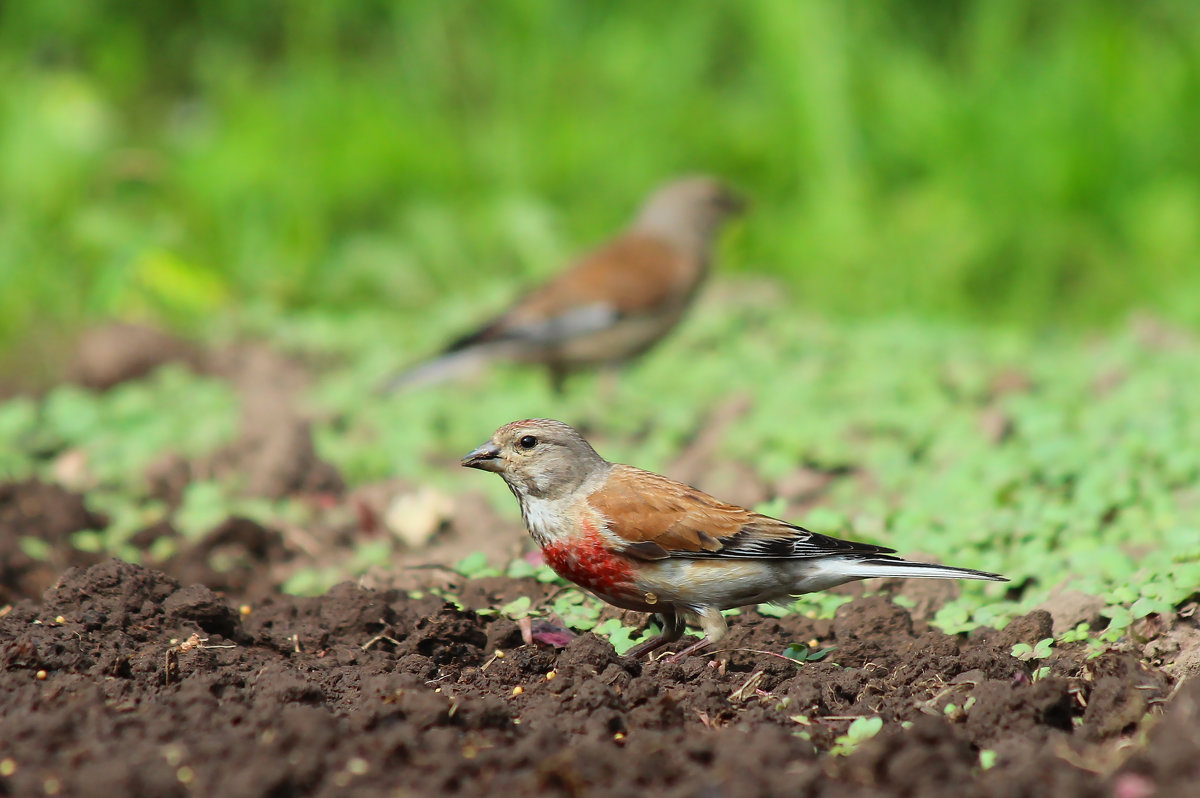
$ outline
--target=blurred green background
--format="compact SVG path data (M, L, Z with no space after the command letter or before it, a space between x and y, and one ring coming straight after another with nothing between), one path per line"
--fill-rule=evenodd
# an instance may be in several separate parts
M159 321L191 333L211 331L215 313L376 307L415 312L465 294L498 300L619 226L651 186L680 171L704 170L725 176L755 198L755 209L727 244L722 269L778 276L796 308L831 316L921 315L1039 330L1113 325L1135 308L1194 324L1200 317L1200 5L1192 2L881 2L862 4L728 1L692 5L596 2L310 2L41 0L0 4L0 351L106 316Z

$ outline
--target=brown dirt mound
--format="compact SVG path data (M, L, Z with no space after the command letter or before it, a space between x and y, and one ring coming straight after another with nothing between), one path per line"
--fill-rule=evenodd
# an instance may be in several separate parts
M159 329L142 325L114 322L90 329L80 336L72 363L68 370L69 378L87 387L105 390L126 381L143 377L168 362L182 362L193 368L199 368L203 357L194 346Z
M98 561L99 557L75 549L71 544L70 537L77 531L102 528L108 523L103 517L88 511L81 496L56 485L31 480L23 482L0 482L0 607L24 597L40 595L67 566L89 565ZM21 545L24 538L28 538L47 548L47 557L34 556Z
M1022 796L1187 794L1194 782L1197 691L1183 689L1149 737L1165 744L1147 747L1138 742L1147 718L1171 691L1167 676L1117 652L1088 661L1083 651L1057 650L1048 676L1033 682L1030 665L1007 655L1013 640L1040 633L1048 618L1035 613L999 632L967 641L932 630L880 596L858 599L842 607L833 621L765 618L748 612L734 618L730 638L728 658L697 656L676 664L619 658L605 640L584 633L559 650L522 644L516 622L460 610L432 596L415 601L399 591L369 591L345 583L320 598L273 597L242 613L206 587L186 587L159 573L114 560L66 573L38 604L23 601L0 619L0 795L225 795L530 794L622 796L648 791L672 795ZM882 716L884 730L844 757L828 753L856 715ZM807 640L836 649L826 660L801 666L768 653ZM542 592L538 584L499 579L489 582L488 598ZM996 752L993 768L980 768L980 749Z

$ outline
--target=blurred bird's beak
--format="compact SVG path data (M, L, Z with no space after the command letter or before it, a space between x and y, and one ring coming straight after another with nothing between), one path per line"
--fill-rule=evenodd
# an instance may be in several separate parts
M499 472L503 466L502 462L499 458L500 447L491 441L480 446L461 459L461 465L486 471Z

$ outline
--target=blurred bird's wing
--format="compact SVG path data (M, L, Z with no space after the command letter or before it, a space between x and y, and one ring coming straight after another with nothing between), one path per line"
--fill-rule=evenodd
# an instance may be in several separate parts
M682 255L666 243L649 236L628 234L584 257L569 269L517 301L508 311L472 333L454 341L446 351L451 352L485 344L512 341L535 345L553 345L568 339L601 331L623 318L671 309L686 303L700 278L703 266Z
M625 542L624 553L640 559L657 560L673 557L694 558L809 558L840 554L885 555L895 550L869 544L851 542L815 533L798 526L720 501L699 490L654 473L618 464L611 470L605 486L587 498L591 507L607 521L607 531Z

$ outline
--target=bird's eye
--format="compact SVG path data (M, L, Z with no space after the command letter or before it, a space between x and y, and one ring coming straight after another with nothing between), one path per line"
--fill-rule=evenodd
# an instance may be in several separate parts
M538 444L538 440L535 436L529 435L525 435L519 439L518 444L524 449L532 449Z

